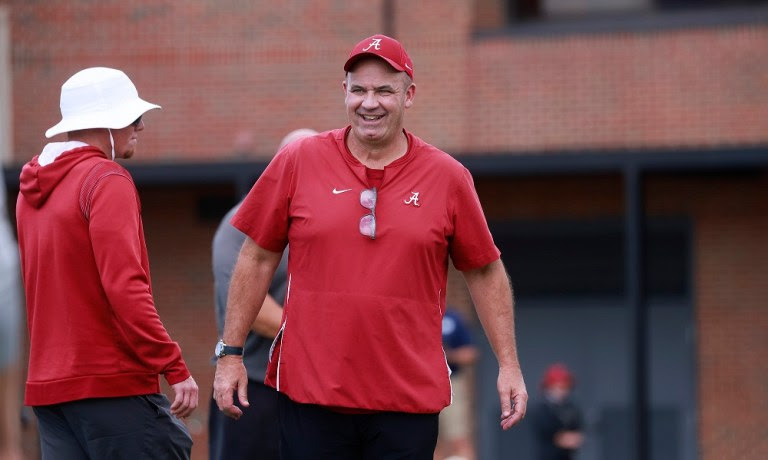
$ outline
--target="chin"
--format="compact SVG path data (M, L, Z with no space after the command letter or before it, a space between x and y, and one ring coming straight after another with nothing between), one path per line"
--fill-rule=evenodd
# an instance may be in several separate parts
M360 137L367 140L378 139L383 138L385 134L380 130L378 129L363 128L358 131Z

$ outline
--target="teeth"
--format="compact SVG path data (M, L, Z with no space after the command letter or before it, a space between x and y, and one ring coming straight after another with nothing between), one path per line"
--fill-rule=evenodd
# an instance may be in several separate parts
M367 116L363 115L363 118L366 120L372 121L377 119L381 117L377 116Z

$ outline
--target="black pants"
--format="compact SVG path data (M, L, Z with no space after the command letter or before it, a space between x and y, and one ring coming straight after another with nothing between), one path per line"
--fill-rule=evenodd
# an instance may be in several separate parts
M111 398L95 398L33 408L38 420L42 456L43 460L79 460L124 459L128 460L151 459L190 459L192 440L186 427L180 420L171 414L169 401L162 393L138 396Z
M237 420L232 419L223 414L218 408L215 399L211 398L209 414L209 460L279 460L278 393L272 388L255 381L248 381L248 399L251 407L244 408L240 405L235 392L235 404L243 410L243 415Z
M350 414L335 412L319 406L295 403L281 393L279 399L281 442L280 447L282 460L325 459L333 460L354 459L378 460L388 459L415 459L432 460L438 433L438 414L413 414L394 412L381 412L370 414Z

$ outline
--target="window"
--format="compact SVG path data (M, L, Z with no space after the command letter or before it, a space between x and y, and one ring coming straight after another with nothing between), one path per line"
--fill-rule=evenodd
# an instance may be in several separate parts
M632 11L641 11L650 9L653 0L582 0L578 1L570 0L514 0L510 3L514 6L510 10L512 21L531 20L546 18L573 17L587 14Z
M624 258L623 223L619 220L602 221L506 222L493 224L491 229L514 286L516 296L528 299L562 297L572 298L617 297L624 295ZM670 220L649 220L646 227L646 295L658 298L682 298L688 295L691 258L690 251L690 230L688 222L682 218Z
M474 13L475 35L479 38L506 35L550 35L591 32L621 32L688 27L764 23L768 14L768 0L476 0Z
M767 0L508 0L507 5L508 20L513 23L542 20L553 20L624 13L675 10L687 10L722 7L731 7L768 4Z

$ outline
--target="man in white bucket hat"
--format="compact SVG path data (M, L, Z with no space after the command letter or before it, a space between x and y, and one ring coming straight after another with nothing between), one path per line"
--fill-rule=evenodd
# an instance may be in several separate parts
M25 404L33 407L38 420L43 458L70 459L132 458L189 458L193 442L180 417L188 417L198 404L198 388L183 359L179 345L171 340L157 313L153 299L138 194L129 172L112 160L131 157L135 152L138 133L144 129L142 114L159 107L141 99L130 79L120 70L98 67L79 71L63 84L61 91L62 120L46 132L47 137L67 132L67 141L50 143L22 169L17 207L18 236L26 297L30 348ZM172 404L160 391L161 373L176 394Z

